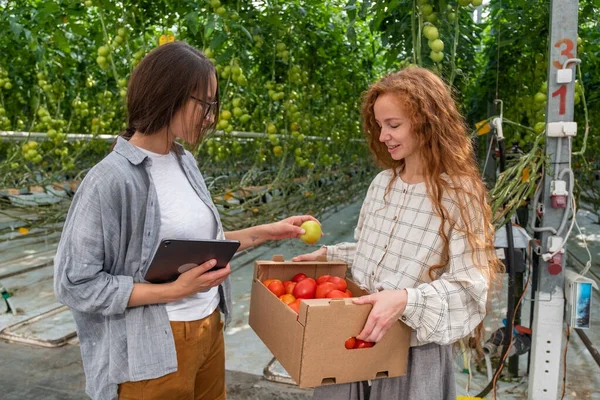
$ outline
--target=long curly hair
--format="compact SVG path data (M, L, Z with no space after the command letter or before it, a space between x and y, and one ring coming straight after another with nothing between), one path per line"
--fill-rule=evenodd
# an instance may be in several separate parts
M438 76L424 68L410 67L397 72L388 74L370 87L363 96L361 109L363 126L371 152L379 166L392 171L393 177L386 191L387 196L395 179L401 174L405 167L405 160L394 160L389 153L386 145L379 140L380 130L374 115L374 104L378 97L385 93L392 93L402 102L404 112L410 121L417 151L422 159L427 193L435 211L442 221L439 230L444 246L442 254L442 263L429 267L429 274L432 280L441 274L449 261L449 239L446 227L452 226L456 230L465 234L472 249L473 264L484 273L490 287L504 267L496 255L494 247L494 229L487 191L482 181L476 162L472 143L469 137L466 124L456 105L449 88ZM454 220L442 202L444 192L458 203L460 211L460 220ZM481 334L481 324L475 334L479 338Z

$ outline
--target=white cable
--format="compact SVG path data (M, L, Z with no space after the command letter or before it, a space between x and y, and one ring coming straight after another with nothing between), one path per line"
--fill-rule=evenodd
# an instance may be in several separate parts
M484 353L485 360L486 364L486 368L489 382L492 382L493 378L492 367L490 355L486 353Z
M550 258L552 258L563 249L570 235L575 224L576 218L575 219L576 213L576 209L575 202L571 201L573 216L569 229L565 237L562 241L560 246L559 247L555 252L550 255ZM567 212L566 209L565 212Z
M591 267L592 263L592 256L588 247L588 246L585 235L582 232L576 219L575 217L575 226L576 226L580 236L583 241L584 246L583 246L588 254L588 260L583 270L579 272L581 276L585 276Z
M555 158L557 163L560 163L561 151L562 141L562 137L558 137L557 143L556 156ZM554 179L557 180L558 180L559 171L558 164L557 164L554 170Z

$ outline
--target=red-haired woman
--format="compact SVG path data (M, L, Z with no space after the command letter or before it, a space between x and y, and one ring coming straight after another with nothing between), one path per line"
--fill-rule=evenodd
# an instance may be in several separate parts
M502 266L494 253L492 217L465 124L447 87L438 76L423 68L409 68L386 76L371 86L364 95L362 109L363 125L370 149L377 162L384 170L376 176L369 188L361 210L355 233L355 242L325 246L315 252L295 257L295 261L312 260L318 255L347 262L351 278L372 294L355 299L356 304L373 304L372 310L358 339L373 342L379 342L398 318L413 329L407 374L401 377L321 387L315 390L313 399L423 399L452 400L456 399L453 358L450 344L472 334L477 336L486 313L486 304L490 282Z

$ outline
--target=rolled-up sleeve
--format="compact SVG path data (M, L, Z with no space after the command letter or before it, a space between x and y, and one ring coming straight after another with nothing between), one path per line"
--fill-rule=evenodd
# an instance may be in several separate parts
M133 288L133 280L132 276L112 275L106 271L106 266L112 257L110 253L116 251L106 239L119 234L118 213L101 197L97 182L102 180L89 175L78 189L66 219L54 262L54 289L58 301L80 312L97 313L104 315L124 314Z
M474 260L485 260L483 249L473 249L468 242L466 234L455 231L450 235L449 252L450 259L446 272L433 282L420 284L415 288L407 288L408 298L406 308L403 314L402 320L416 331L418 341L443 344L449 344L469 335L485 317L488 288L487 273L487 263L477 266ZM474 252L479 253L474 257Z

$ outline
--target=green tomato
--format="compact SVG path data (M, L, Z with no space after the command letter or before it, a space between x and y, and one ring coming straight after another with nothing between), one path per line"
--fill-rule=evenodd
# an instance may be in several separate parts
M547 98L546 94L538 92L539 93L536 93L534 97L534 101L537 103L544 103L547 99Z
M444 53L442 52L437 52L433 51L430 53L430 57L435 63L440 62L442 61L444 57Z
M437 13L434 12L427 16L425 16L425 20L429 22L435 24L437 21L438 23L438 17Z
M223 110L221 113L221 118L225 120L227 120L231 118L232 117L232 113L228 110Z
M125 29L123 28L119 28L117 32L118 36L121 36L123 38L125 37L127 33Z
M221 4L220 0L211 0L210 3L211 7L217 9L215 8L219 8Z
M471 0L471 4L475 7L481 6L483 2L483 0Z
M425 16L431 15L433 11L433 7L429 4L424 4L419 7L419 11L420 10L422 15Z
M241 122L244 123L248 122L251 118L252 117L248 114L245 114L241 116L240 119Z
M539 122L535 124L534 129L534 130L536 134L540 134L545 130L546 126L547 125L543 122Z
M239 117L243 115L243 110L241 108L237 107L235 107L233 111L233 115L236 117Z
M443 51L444 47L444 43L439 39L434 39L436 40L430 41L429 40L428 44L431 50L432 50L435 52L439 52Z
M215 13L221 16L225 15L227 11L224 7L218 7L215 11Z
M106 46L101 46L100 48L99 46L97 53L98 51L98 56L106 57L108 56L110 51L108 47Z
M425 30L424 31L423 33L426 38L430 40L434 40L439 38L439 34L438 30L435 26L431 26L429 29Z
M458 0L458 4L461 6L465 7L470 5L471 4L471 0Z
M277 128L276 127L273 123L269 123L267 126L267 133L271 134L275 134L277 132Z
M232 105L235 107L240 107L242 102L242 99L240 98L234 98L232 101Z

